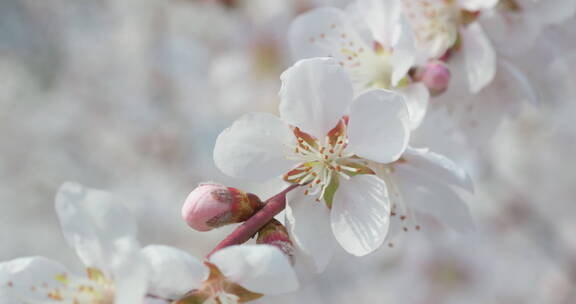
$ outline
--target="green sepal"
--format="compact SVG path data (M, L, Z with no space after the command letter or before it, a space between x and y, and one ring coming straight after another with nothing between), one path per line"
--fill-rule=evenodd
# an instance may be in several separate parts
M406 87L410 84L410 80L408 76L406 76L401 79L400 79L398 83L395 87L396 88L402 88Z
M325 189L324 196L324 201L326 205L329 209L331 209L333 202L334 197L337 190L339 186L339 181L337 173L333 172L332 175L330 183Z

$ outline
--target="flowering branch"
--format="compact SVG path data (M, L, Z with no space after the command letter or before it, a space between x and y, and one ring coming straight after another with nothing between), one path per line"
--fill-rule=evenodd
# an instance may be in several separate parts
M239 226L229 235L216 246L205 258L208 258L217 251L229 246L241 244L247 241L265 225L276 215L286 208L286 194L296 188L299 184L293 184L274 196L267 200L263 208L257 212L245 222Z

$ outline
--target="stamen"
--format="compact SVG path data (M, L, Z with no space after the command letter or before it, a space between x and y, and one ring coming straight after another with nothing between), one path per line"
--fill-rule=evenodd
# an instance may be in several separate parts
M359 171L361 169L357 168L351 167L343 165L340 165L342 169L352 172L354 172L354 173Z
M352 173L357 173L363 169L339 164L342 158L350 158L355 154L351 153L345 153L345 149L347 145L346 130L346 125L340 123L338 128L325 137L323 141L312 142L312 139L308 140L300 137L297 138L298 146L294 149L296 155L289 156L289 159L300 161L303 166L285 179L291 182L295 182L301 185L306 185L305 195L318 195L315 201L321 201L324 197L326 193L326 189L331 183L333 178L337 178L341 177L347 180L351 178ZM354 159L346 159L345 162L355 167Z
M320 195L320 197L324 197L327 186L330 185L332 176L332 174L330 173L327 174L326 182L324 186Z
M300 182L300 184L305 184L313 180L314 179L314 175L310 174L306 175Z
M309 174L309 172L308 171L304 171L302 172L301 172L297 174L287 176L287 179L290 180L295 180L305 175Z
M351 179L350 178L350 176L341 172L338 172L337 170L337 172L339 175L340 176L347 180Z

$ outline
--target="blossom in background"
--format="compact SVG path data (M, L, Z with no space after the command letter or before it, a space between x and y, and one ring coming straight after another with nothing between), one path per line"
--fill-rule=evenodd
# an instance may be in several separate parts
M293 291L298 288L298 281L288 258L278 248L268 245L241 245L231 246L220 250L213 254L207 261L203 262L180 250L171 247L159 245L149 245L142 250L153 270L149 277L150 293L161 296L166 299L178 299L175 303L184 304L230 304L243 303L260 298L264 294L278 294Z
M442 59L447 61L455 77L461 77L465 79L470 93L475 94L491 82L494 77L496 66L496 55L493 47L477 19L483 12L491 8L496 4L497 0L480 1L476 0L458 0L454 1L434 0L394 0L390 1L382 0L359 0L359 3L364 3L365 11L371 11L371 15L387 15L391 7L401 11L401 17L396 19L401 29L395 49L404 62L410 62L414 65L421 65L431 59Z
M418 147L426 147L457 160L460 164L473 161L484 149L489 144L492 137L506 119L515 118L525 105L536 105L539 101L539 96L531 80L527 78L523 70L505 58L501 58L498 62L494 81L476 94L470 95L462 89L462 79L452 78L449 89L443 94L437 96L428 109L427 115L419 128L412 133L411 140L411 145Z
M531 50L543 29L547 26L558 24L574 16L576 9L576 1L568 0L500 0L494 8L481 15L479 20L497 49L505 55L510 56Z
M495 1L404 1L363 0L354 2L346 12L335 8L319 8L304 14L293 21L288 35L293 54L299 58L330 55L343 67L352 80L357 94L373 87L381 87L394 90L405 96L409 112L409 128L420 133L436 132L418 129L427 114L429 92L440 93L447 89L447 84L451 77L450 72L438 59L456 45L457 40L462 36L460 48L463 54L454 55L458 67L469 68L466 74L460 73L456 84L466 88L465 80L474 85L473 91L478 91L492 80L495 55L487 39L473 17L472 11L491 7ZM385 164L374 162L369 165L386 183L391 202L391 240L401 231L421 230L422 226L416 216L429 213L458 232L470 231L473 222L466 204L450 184L471 192L472 184L469 176L455 163L445 156L423 149L410 149L403 158ZM462 107L455 106L457 113L452 119L464 124L479 118L475 116L469 117ZM431 105L436 108L445 108L457 103L457 99L447 102ZM409 76L408 71L416 64L424 65L417 72ZM320 236L311 237L310 244L314 244ZM446 178L439 180L433 178L439 173ZM479 105L480 109L501 109ZM426 129L436 129L434 125L427 124ZM470 92L466 90L465 95L469 101ZM423 146L418 142L412 142L417 147ZM495 113L483 112L479 115ZM485 128L493 128L492 123ZM454 68L455 63L448 66ZM505 84L517 79L513 78Z
M129 215L126 209L106 192L88 189L74 183L65 183L57 194L55 207L65 237L70 246L74 249L86 268L86 275L73 274L65 267L57 262L41 257L30 257L20 258L0 264L0 303L113 303L122 304L143 303L147 290L147 266L136 238L136 224Z
M371 164L377 175L386 182L391 203L391 226L388 238L389 246L393 246L393 241L401 232L418 231L426 228L424 223L427 217L432 217L438 222L445 225L454 231L461 233L467 233L473 229L474 223L467 205L458 191L463 190L473 192L473 184L469 175L453 161L442 155L426 149L415 149L409 147L398 161L388 164Z
M214 154L216 165L225 173L233 177L257 180L264 180L283 175L285 180L303 186L289 193L287 212L287 224L297 246L307 255L312 257L318 270L325 267L334 249L332 232L340 245L351 254L362 256L376 249L384 242L389 226L389 199L384 181L374 175L373 171L366 166L367 160L388 164L398 159L406 148L409 137L408 112L401 96L389 91L374 89L354 98L352 85L345 71L335 60L328 58L302 59L282 74L280 118L266 113L251 113L240 118L217 138ZM342 118L349 113L348 121Z
M213 269L209 278L207 266L181 250L167 246L153 245L141 249L136 238L136 224L126 208L107 192L85 188L76 183L66 183L60 188L56 200L56 209L65 238L74 249L86 267L86 275L74 274L61 264L43 257L26 257L0 263L0 303L42 303L121 304L166 303L179 299L191 290L203 286L209 286L215 294L207 294L206 301L217 299L229 299L228 304L241 298L229 292L241 291L240 296L260 297L263 293L275 293L294 290L298 285L288 258L275 247L264 245L230 247L215 253L206 264ZM219 279L210 281L216 274L220 274Z
M410 128L418 133L416 146L425 146L445 151L456 150L460 147L445 148L437 143L446 142L453 146L462 144L462 137L472 146L483 145L484 140L508 113L516 111L521 103L516 99L509 101L505 98L514 95L513 89L526 87L526 81L521 72L506 62L497 64L495 52L477 21L477 17L493 6L495 1L408 1L361 0L354 2L346 12L335 8L318 8L302 15L291 24L289 39L293 54L298 58L318 56L331 56L343 66L355 84L356 95L375 86L394 90L404 95L409 112ZM450 119L450 123L443 123L449 129L440 129L435 126L438 119ZM487 101L472 96L488 86L482 97L489 95L491 99ZM504 83L491 85L497 71L501 73L499 80L504 79ZM428 104L429 94L438 95L438 101ZM423 121L427 122L426 128L417 130ZM483 124L483 119L491 121ZM446 132L451 134L447 140ZM444 138L436 140L439 135Z
M379 88L392 90L404 96L410 115L410 125L412 129L416 128L425 115L429 97L429 92L424 84L411 81L408 72L412 66L412 62L408 62L399 57L394 48L396 41L397 33L394 19L386 18L380 14L358 12L354 14L335 8L326 7L315 9L299 16L292 22L288 36L293 55L298 59L329 56L333 58L347 71L354 86L356 96L370 89ZM371 28L367 35L365 31L366 25L358 20L372 25L369 21L378 22L381 28Z

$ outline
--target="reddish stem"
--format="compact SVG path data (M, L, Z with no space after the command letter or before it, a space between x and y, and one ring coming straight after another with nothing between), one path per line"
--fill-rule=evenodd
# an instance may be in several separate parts
M286 194L298 186L298 184L291 185L281 192L268 199L263 207L245 222L239 226L229 235L216 246L205 258L208 258L217 251L223 248L234 245L242 244L250 239L255 234L276 215L286 208Z

